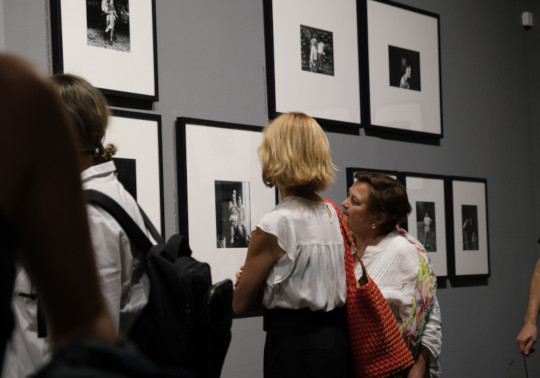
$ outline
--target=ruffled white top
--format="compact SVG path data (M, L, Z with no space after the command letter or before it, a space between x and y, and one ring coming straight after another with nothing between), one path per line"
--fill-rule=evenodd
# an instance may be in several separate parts
M263 298L263 307L270 309L275 308L296 309L309 308L313 311L321 310L328 311L344 306L346 299L346 285L344 259L344 245L337 215L334 208L330 204L308 200L300 197L288 196L281 201L271 212L265 215L257 225L262 231L277 236L278 245L286 252L272 267L266 279Z
M413 300L415 296L419 262L417 250L408 240L396 231L392 231L376 245L367 247L362 259L369 275L378 286L400 325L408 318L412 310ZM432 364L440 356L442 345L442 322L439 304L435 293L433 308L425 326L420 343L429 349L432 355ZM361 277L362 272L361 265L356 265L355 272L357 278Z

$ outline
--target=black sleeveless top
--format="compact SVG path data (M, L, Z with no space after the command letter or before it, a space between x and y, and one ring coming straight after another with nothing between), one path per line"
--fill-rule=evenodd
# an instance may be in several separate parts
M11 306L11 299L15 275L15 250L16 246L15 242L16 238L14 230L0 211L0 319L7 319L0 322L0 372L2 369L2 365L7 342L10 338L14 325L14 321Z

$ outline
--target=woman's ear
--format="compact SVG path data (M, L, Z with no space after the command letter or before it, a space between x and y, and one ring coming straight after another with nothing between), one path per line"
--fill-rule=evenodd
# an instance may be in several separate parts
M384 213L379 213L373 217L373 223L379 226L385 222L387 218L387 215Z

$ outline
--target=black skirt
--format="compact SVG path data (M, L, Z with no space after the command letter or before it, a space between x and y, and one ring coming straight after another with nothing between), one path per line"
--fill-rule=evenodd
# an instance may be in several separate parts
M308 309L295 310L279 309L264 310L264 328L267 333L264 354L264 378L304 377L309 378L338 378L353 377L353 367L348 338L345 308L339 308L329 312L321 311L312 311Z

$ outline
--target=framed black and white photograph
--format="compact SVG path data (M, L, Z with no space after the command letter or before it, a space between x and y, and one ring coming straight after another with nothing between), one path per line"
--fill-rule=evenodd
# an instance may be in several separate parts
M448 276L448 261L447 257L448 247L447 238L445 182L444 176L430 175L424 175L412 173L404 173L405 179L404 179L408 197L412 210L407 220L407 231L418 240L422 243L428 254L437 277L444 277Z
M358 35L357 8L355 0L328 0L315 2L307 0L264 0L264 8L269 114L271 119L279 114L291 111L301 111L313 117L323 126L335 126L346 132L357 133L361 123L360 94L359 42Z
M262 179L262 171L257 151L262 141L262 127L188 118L178 118L176 122L179 233L187 235L194 257L210 264L214 283L228 278L234 281L236 273L245 260L251 233L263 215L271 211L276 205L276 189L264 186Z
M161 116L153 114L130 112L122 110L112 110L113 114L110 118L103 145L112 144L118 149L113 158L117 171L118 179L126 189L138 202L159 232L164 233L163 181L161 134Z
M217 248L246 248L249 242L251 234L250 188L250 181L225 181L215 180L215 187L216 223L216 233L217 237L216 244Z
M301 56L302 70L317 73L334 76L333 44L333 32L319 29L303 25L300 25L302 54Z
M155 12L155 0L51 0L53 67L55 74L60 72L75 74L83 77L96 87L101 89L107 95L155 102L158 98L157 81L157 66Z
M393 132L442 137L442 115L439 28L439 16L436 14L389 1L379 0L367 0L367 31L369 86L369 128L378 129Z
M489 262L488 227L487 202L487 181L484 179L466 178L452 178L450 185L452 198L453 231L454 235L453 274L455 277L478 276L486 276L490 275Z
M400 173L397 171L380 169L366 168L347 167L346 170L347 192L352 185L353 185L356 180L354 178L354 173L358 171L376 172L379 173L385 174L397 180L401 180Z

